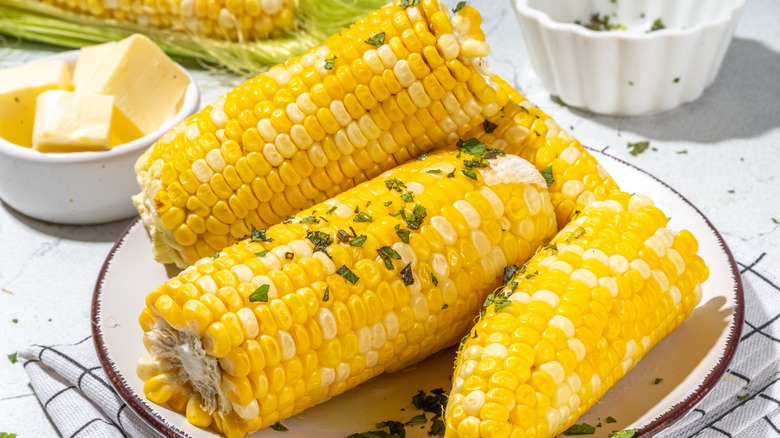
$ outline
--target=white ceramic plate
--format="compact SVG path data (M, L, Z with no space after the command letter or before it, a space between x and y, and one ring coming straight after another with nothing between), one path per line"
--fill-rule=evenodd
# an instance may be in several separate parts
M610 431L629 428L640 428L640 435L650 435L678 419L709 391L726 369L736 347L742 325L743 309L742 286L734 260L715 228L694 206L665 184L639 169L602 153L594 152L597 158L626 191L648 194L671 217L670 228L690 230L699 240L700 253L710 268L710 279L704 284L702 302L680 328L660 343L622 380L603 397L580 421L593 425L604 424L593 437L606 436ZM169 277L165 267L153 261L150 241L140 221L136 221L119 240L108 256L96 285L92 311L94 341L102 364L115 388L132 409L163 435L174 437L211 437L217 435L190 425L182 415L147 401L143 396L142 383L135 375L136 360L145 354L137 316L144 307L144 298L148 291ZM375 422L388 420L405 421L420 413L411 404L411 398L418 390L449 389L449 378L453 369L454 349L449 349L408 370L379 377L357 388L285 421L291 432L283 433L268 429L257 432L254 437L278 436L295 437L343 437L353 433L375 429ZM408 437L427 436L428 428L407 427ZM606 416L612 416L618 422L606 425ZM655 385L656 377L664 380Z

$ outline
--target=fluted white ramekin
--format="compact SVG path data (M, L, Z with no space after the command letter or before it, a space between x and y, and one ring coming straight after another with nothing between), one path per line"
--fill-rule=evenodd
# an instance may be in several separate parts
M706 87L714 82L732 37L745 0L513 0L533 66L551 94L559 96L566 104L602 114L617 115L643 115L669 110L700 97ZM590 30L574 21L588 22L593 14L608 15L611 23L624 25L626 29L606 31ZM666 27L661 30L647 32L659 17Z

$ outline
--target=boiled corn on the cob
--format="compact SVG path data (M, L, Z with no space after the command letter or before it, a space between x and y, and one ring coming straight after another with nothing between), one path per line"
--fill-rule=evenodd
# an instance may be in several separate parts
M154 241L156 259L183 267L226 246L250 231L251 227L262 228L349 188L434 147L451 144L487 117L498 113L507 99L505 90L495 90L481 72L482 59L488 52L479 14L473 7L462 7L451 21L445 7L435 0L423 0L412 6L399 0L362 19L309 52L248 81L172 130L139 159L136 168L142 192L133 199Z
M168 0L164 1L134 0L119 1L115 0L27 0L52 5L63 10L92 16L159 28L191 32L201 36L222 39L238 39L252 40L278 36L293 28L295 24L295 2L291 0L224 0L216 1L194 0Z
M240 436L288 417L386 371L396 371L458 341L468 329L487 294L501 284L504 266L522 262L558 230L545 182L533 166L516 156L498 156L479 142L461 142L461 151L439 152L405 164L265 230L250 230L251 237L201 260L150 292L140 318L149 355L139 362L138 369L147 399L182 412L193 425L214 428L228 436Z
M502 111L468 133L466 137L477 137L482 141L509 154L515 154L534 164L550 184L549 190L556 212L559 229L564 227L574 216L592 201L604 200L610 195L619 191L619 187L606 171L579 141L558 125L555 121L500 78L493 74L492 78L499 88L509 96L509 102L503 107Z
M686 318L701 298L701 284L708 277L708 269L697 253L697 240L686 230L674 235L666 228L667 218L646 196L617 193L602 201L592 202L548 244L533 257L502 290L487 300L483 316L464 340L458 357L446 414L447 436L478 437L542 437L555 436L568 428L655 345Z

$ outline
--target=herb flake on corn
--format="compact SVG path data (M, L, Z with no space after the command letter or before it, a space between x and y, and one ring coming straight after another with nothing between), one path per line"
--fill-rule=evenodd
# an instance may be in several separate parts
M454 151L441 151L407 163L264 230L263 239L247 238L220 251L219 258L205 257L148 294L145 309L139 317L149 355L138 362L138 374L144 381L144 392L151 401L183 412L193 425L213 428L228 436L240 436L271 425L387 371L397 371L457 342L470 326L486 295L500 285L505 265L521 263L557 231L554 212L543 180L530 164L515 156L500 156L489 161L489 165L475 170L478 179L445 175L464 166L463 160L481 158ZM302 218L322 216L329 220L304 222ZM372 221L356 221L360 213L370 214ZM404 193L414 193L414 202L401 200ZM362 236L361 245L351 244ZM403 187L400 192L388 187Z
M593 201L546 246L538 251L527 264L513 271L504 288L487 301L482 317L463 341L459 352L446 414L447 436L478 437L544 437L558 435L569 427L640 360L652 347L683 322L701 299L701 285L708 277L708 269L697 253L698 245L691 233L685 230L674 235L666 228L667 218L646 196L615 193L603 201Z
M142 192L133 199L153 239L156 259L182 267L224 248L254 227L261 228L367 180L430 149L450 144L499 111L507 99L505 90L496 90L482 74L482 59L488 52L478 11L466 5L451 20L445 7L435 0L423 0L416 6L403 7L393 3L376 11L304 54L253 78L180 124L154 144L137 162L136 169ZM378 47L364 42L381 32L385 40Z

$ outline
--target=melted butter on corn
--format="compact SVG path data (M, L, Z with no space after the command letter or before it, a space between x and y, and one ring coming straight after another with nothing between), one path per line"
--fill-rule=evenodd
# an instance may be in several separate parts
M442 151L400 166L265 230L265 240L248 238L220 251L218 257L205 257L149 293L146 308L139 317L149 355L138 362L138 374L144 379L147 398L183 412L192 424L211 427L229 436L241 436L272 424L341 393L385 371L397 371L455 343L468 330L486 295L500 285L504 266L523 262L558 229L547 189L521 169L532 166L517 156L499 156L489 168L476 169L476 180L462 174L428 173L427 169L463 169L465 158L458 153ZM537 228L518 235L515 224L527 218ZM494 358L508 354L499 342L485 348ZM416 187L413 201L404 200L408 187ZM499 173L492 183L485 176L488 170ZM314 249L325 235L331 243ZM342 205L348 213L344 218L336 213ZM349 243L358 236L364 240L357 246ZM513 193L525 194L515 200Z
M486 51L479 13L471 6L460 9L451 23L447 8L435 0L423 0L417 5L402 8L398 1L378 10L305 53L246 82L176 127L148 150L137 162L136 169L142 192L133 199L153 239L156 259L183 267L228 245L254 228L262 228L357 185L432 148L449 145L498 111L507 101L506 91L493 85L482 73ZM384 42L374 41L381 34Z
M446 413L446 436L479 437L540 437L555 436L566 430L653 347L685 319L701 299L701 283L708 278L708 269L697 253L697 241L685 230L674 235L666 228L667 218L647 197L617 192L587 206L575 220L564 227L550 244L539 250L506 286L487 301L483 315L462 342Z

